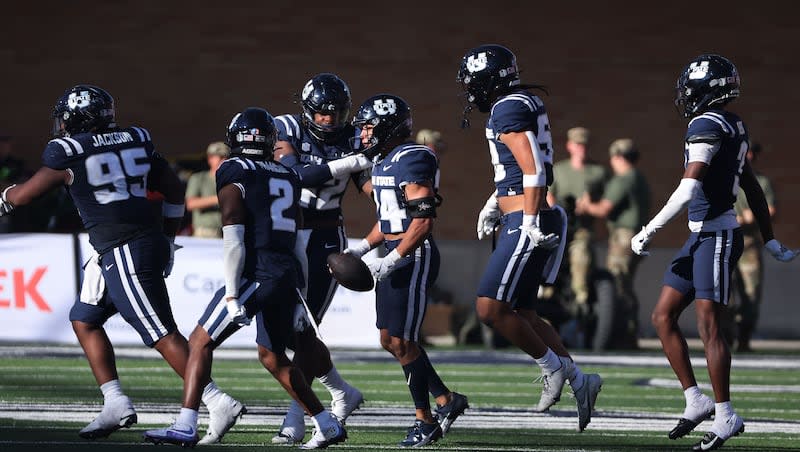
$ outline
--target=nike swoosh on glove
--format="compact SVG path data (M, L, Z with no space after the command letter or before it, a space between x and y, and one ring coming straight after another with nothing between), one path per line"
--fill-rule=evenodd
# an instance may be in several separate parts
M765 249L777 260L781 262L788 262L793 260L800 252L800 250L792 250L787 248L778 241L776 239L772 239L765 244Z
M390 252L387 256L369 261L367 265L376 281L379 281L389 275L394 269L397 263L401 258L396 249Z
M171 274L174 264L174 257L175 251L179 250L179 249L183 248L182 246L174 243L174 241L170 241L170 249L169 258L163 274L164 278L167 278Z
M246 311L243 305L242 306L237 298L231 298L226 301L226 309L229 317L233 323L239 326L246 326L251 323L251 319L247 315Z
M631 240L631 248L636 255L642 256L646 256L650 254L649 251L644 250L652 239L652 234L650 234L645 226L643 226L640 232L635 235Z

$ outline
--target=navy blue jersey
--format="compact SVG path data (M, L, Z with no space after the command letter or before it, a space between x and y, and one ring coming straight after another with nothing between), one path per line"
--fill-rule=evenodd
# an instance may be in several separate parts
M356 135L352 126L348 125L336 142L328 144L319 140L310 134L302 125L301 116L297 115L283 115L275 117L275 123L278 133L278 141L285 141L291 144L297 153L300 165L324 165L331 161L354 152L350 139ZM341 218L341 201L347 187L349 177L359 186L359 172L336 179L330 178L319 185L313 186L302 185L302 194L300 200L303 211L304 219L310 222L319 218Z
M246 210L244 246L246 251L243 276L259 279L270 275L270 256L274 256L276 252L292 257L296 238L296 220L298 213L299 188L297 178L293 171L278 163L271 161L259 161L237 156L223 161L216 173L217 191L230 184L234 184L241 191Z
M430 183L436 194L439 184L439 175L438 159L432 150L426 146L412 143L408 143L398 146L381 161L374 165L372 171L373 198L376 204L378 218L382 233L404 233L408 228L412 218L407 214L404 186L411 183L418 184Z
M102 133L83 133L51 140L43 151L42 162L45 167L70 171L73 177L69 190L89 235L90 242L97 251L102 252L154 228L160 228L160 219L147 196L148 186L157 186L158 181L148 181L148 175L154 165L167 165L166 161L156 152L147 129L136 127L109 130Z
M748 146L748 134L742 121L736 114L722 110L713 110L704 113L692 119L689 123L686 135L685 165L690 161L689 148L692 143L706 143L714 146L715 152L708 163L708 169L702 183L702 193L693 198L687 206L691 230L709 230L701 225L724 214L734 220L733 204L736 200L739 188L739 177L742 171ZM732 220L726 225L719 225L724 228L731 226Z
M494 180L499 196L509 196L522 194L522 171L511 151L499 138L502 133L525 132L530 141L537 173L547 175L546 182L548 186L552 184L553 147L549 121L543 102L540 98L524 90L520 90L499 98L493 105L486 126L486 137L488 141L492 164L494 168Z

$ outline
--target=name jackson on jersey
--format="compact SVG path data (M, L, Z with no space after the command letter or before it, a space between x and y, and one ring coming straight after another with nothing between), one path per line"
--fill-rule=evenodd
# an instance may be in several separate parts
M125 143L133 142L134 140L133 136L128 132L113 132L111 133L107 133L92 135L92 143L94 147L106 146Z

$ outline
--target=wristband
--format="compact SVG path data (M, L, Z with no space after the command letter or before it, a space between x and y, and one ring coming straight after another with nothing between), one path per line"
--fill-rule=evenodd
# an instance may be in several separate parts
M528 187L542 187L546 185L546 176L543 174L523 174L522 183L523 188Z
M538 214L523 214L521 226L526 227L534 226L537 227L539 226L539 221Z

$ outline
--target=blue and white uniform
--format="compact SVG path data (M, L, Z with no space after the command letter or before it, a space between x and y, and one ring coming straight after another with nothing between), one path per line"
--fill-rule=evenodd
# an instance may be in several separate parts
M742 252L743 240L733 207L739 188L739 178L745 163L745 158L748 147L748 134L743 122L736 114L723 110L711 110L694 117L689 123L685 140L684 167L692 162L702 162L709 166L702 182L702 189L689 202L688 213L690 236L665 273L663 283L693 298L709 299L727 304L730 288L731 274Z
M427 291L434 283L438 275L440 262L439 250L430 235L417 249L397 262L394 270L385 278L376 283L376 325L378 329L386 329L393 336L416 342L419 338L419 333L427 306ZM372 175L373 196L381 231L385 234L397 234L406 232L413 218L408 215L404 189L407 184L430 184L436 194L439 184L438 159L432 150L426 146L410 143L395 147L384 159L373 166ZM387 252L396 248L401 240L388 240L383 243Z
M159 190L159 181L148 177L154 168L169 166L155 150L148 130L137 127L109 129L101 133L83 133L51 140L47 145L42 156L43 166L57 170L67 170L73 178L68 188L88 233L90 243L99 254L99 262L107 289L97 304L84 303L77 299L70 312L70 319L100 326L117 311L138 332L146 345L153 346L158 340L176 329L163 276L169 257L169 243L161 228L160 209L147 199L147 189Z
M553 160L553 149L549 121L543 102L540 98L524 90L519 90L501 97L493 104L486 126L486 132L494 173L494 180L498 197L523 195L523 173L512 152L499 138L501 134L514 132L526 134L530 142L537 175L543 178L542 182L549 186L553 180L552 164ZM478 296L511 303L516 307L531 307L541 281L552 283L558 271L563 254L565 240L561 240L559 248L554 251L535 249L529 238L520 232L523 211L517 211L503 216L496 246L479 284ZM543 232L565 236L566 214L559 206L552 210L539 210L540 228Z
M297 304L297 263L293 253L296 235L296 220L299 209L298 203L300 191L295 173L277 162L252 160L240 156L226 159L216 172L217 192L231 183L239 189L246 209L246 217L244 225L244 266L238 289L240 303L244 306L249 317L257 316L257 343L275 352L282 352L289 343L292 333L292 322L294 310ZM231 334L241 328L231 322L226 310L225 287L218 290L198 322L216 344L220 344Z
M278 140L290 143L297 154L283 157L280 162L295 170L299 176L302 189L300 199L305 224L298 231L297 253L302 267L307 303L317 323L321 321L332 300L337 284L327 267L327 255L343 251L347 246L347 240L343 225L341 202L350 178L359 190L369 178L369 172L365 171L333 179L326 164L354 152L350 141L356 132L351 125L346 126L336 141L327 143L317 139L303 127L300 115L282 115L275 118L275 123L278 133Z

